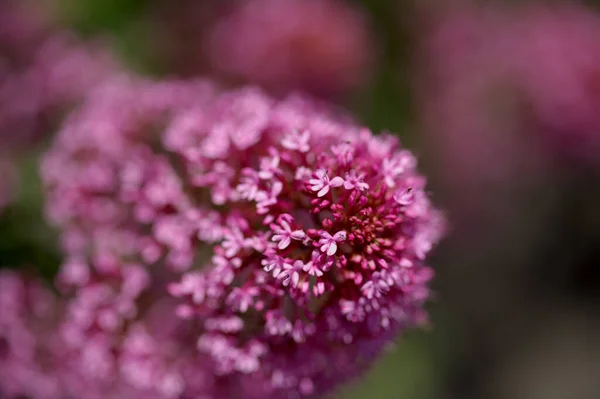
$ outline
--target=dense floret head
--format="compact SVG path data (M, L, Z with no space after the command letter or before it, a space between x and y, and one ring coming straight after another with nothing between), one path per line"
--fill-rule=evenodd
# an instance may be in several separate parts
M416 170L416 158L391 135L376 136L334 108L296 95L279 102L252 88L220 93L206 83L161 85L124 82L101 89L66 123L41 168L49 195L48 216L62 229L64 246L69 258L58 279L65 287L74 286L87 321L84 326L71 323L77 336L86 337L91 333L121 335L146 311L148 294L166 291L180 302L175 312L193 334L198 358L207 359L217 381L235 381L235 387L253 387L243 394L258 397L302 397L319 395L361 372L401 330L426 321L423 305L430 295L427 285L434 273L425 263L427 254L442 234L442 216L430 203L423 178ZM92 287L107 293L81 298Z

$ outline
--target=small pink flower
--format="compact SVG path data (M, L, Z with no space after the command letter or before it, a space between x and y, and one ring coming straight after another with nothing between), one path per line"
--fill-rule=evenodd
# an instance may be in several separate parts
M315 172L316 178L309 180L310 188L313 191L318 192L317 195L318 197L322 197L328 193L331 187L339 187L343 185L344 181L341 177L337 176L330 180L327 174L327 171L323 169L320 169Z
M322 252L326 252L328 256L333 256L337 250L337 243L344 242L347 237L346 231L339 231L332 236L331 234L325 231L321 231L320 234L321 238L318 243L321 247L320 248Z
M384 272L376 272L372 274L371 280L363 284L361 291L367 299L379 298L390 290L390 286L394 283L393 279Z
M227 303L235 309L242 313L244 313L251 307L254 302L254 298L259 294L259 290L255 287L241 288L236 287L232 289L232 290L227 299Z
M303 240L306 236L305 232L299 229L292 231L290 224L293 220L289 214L288 217L284 217L285 215L281 215L279 219L279 224L274 224L276 223L271 224L271 228L275 234L273 235L272 240L275 242L279 242L278 247L279 249L283 249L287 248L290 244L292 239L295 240Z
M299 282L300 276L300 272L303 268L304 265L302 261L298 260L292 264L288 263L284 263L281 272L275 277L280 280L281 280L284 287L285 287L291 284L293 287L297 287Z
M300 152L305 153L309 151L310 149L309 141L310 137L310 133L308 130L304 130L302 133L295 131L289 133L282 139L281 143L284 148L291 150L296 150Z
M270 207L276 204L278 195L282 192L283 188L283 183L277 181L272 184L270 191L259 191L256 195L255 199L257 204L256 206L258 214L265 214L269 212Z
M246 244L243 233L237 228L233 228L224 232L224 240L222 246L225 250L225 255L228 257L232 257L236 255L240 250L246 246Z
M399 178L403 175L408 173L415 167L416 161L413 155L407 152L401 152L390 159L386 158L383 160L382 169L382 174L383 174L385 183L390 187L395 187Z
M302 269L310 275L314 276L319 277L323 276L323 272L317 263L312 261L309 261L304 265Z
M242 176L239 184L236 189L242 198L251 201L255 200L258 193L260 189L260 181L259 174L255 170L248 168L242 169Z
M276 255L271 255L261 261L263 268L266 272L272 273L275 278L283 270L286 263L285 259L280 256Z
M365 317L365 313L364 309L358 301L344 300L340 302L341 313L349 320L356 322L362 321ZM364 300L364 297L359 299Z
M362 173L358 175L355 170L351 170L350 172L346 173L345 178L344 186L347 190L351 190L355 188L361 191L369 190L369 185L363 181L366 174Z
M278 310L268 311L265 317L266 321L265 328L268 333L272 335L284 336L292 331L293 327L292 324L285 316L281 311Z
M280 158L278 154L274 153L269 157L265 157L260 160L260 168L258 174L259 178L266 180L270 180L278 173L279 169Z
M312 177L312 171L308 168L304 167L300 167L296 169L295 176L294 176L296 180L302 181L306 181Z
M412 187L408 187L398 190L394 195L394 200L399 204L405 206L407 206L413 203L415 196L415 192L413 188Z

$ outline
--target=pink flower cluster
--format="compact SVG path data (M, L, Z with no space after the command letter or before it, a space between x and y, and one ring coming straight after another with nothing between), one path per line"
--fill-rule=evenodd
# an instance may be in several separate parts
M49 132L62 114L83 97L90 88L119 71L117 63L108 52L97 43L83 43L67 32L57 32L43 12L41 5L35 2L12 0L5 0L0 6L0 163L4 165L13 161L15 153L31 147L40 136ZM3 174L0 178L0 197L5 199L13 196L8 190L10 181ZM0 198L0 208L3 202Z
M163 398L294 398L319 396L359 373L403 330L427 321L423 304L429 297L428 283L434 274L424 261L442 233L442 216L430 203L413 155L392 136L376 136L322 103L295 95L279 102L252 88L222 93L206 82L156 84L122 79L94 90L85 106L68 119L40 168L48 196L47 215L61 229L62 245L68 257L58 276L59 289L71 295L61 329L78 370L93 367L84 379L108 387L124 379L128 385ZM177 303L159 327L174 326L168 339L149 339L145 320L158 303Z
M523 83L523 89L535 110L534 121L560 155L598 164L600 154L600 43L593 38L600 36L600 15L597 10L574 3L569 5L553 5L535 4L520 10L518 24L514 28L512 43L516 73Z
M255 0L240 2L232 12L217 22L209 40L209 54L214 67L232 77L263 86L279 94L295 90L303 90L321 96L336 96L356 87L366 80L372 61L372 44L365 14L340 0Z
M444 11L434 22L433 29L422 35L420 59L416 84L423 142L430 154L439 179L436 183L444 198L446 207L453 216L453 226L462 232L454 237L482 239L482 233L499 234L498 225L514 219L515 211L521 206L514 202L534 187L540 187L555 178L554 163L572 162L579 167L597 167L600 156L600 97L596 80L600 71L600 45L595 39L600 33L600 16L592 10L579 5L533 1L520 3L487 2L483 4L467 2Z
M68 33L57 31L36 8L25 2L9 0L0 6L0 86L0 138L4 145L26 144L40 129L49 128L43 124L56 121L51 119L52 113L64 111L67 106L83 97L90 87L114 73L117 69L116 63L106 51L96 44L84 44Z
M0 271L0 397L4 398L61 399L75 398L90 399L114 398L119 399L163 399L183 397L184 383L188 397L207 398L240 397L232 386L221 390L216 388L208 395L207 386L211 386L214 380L208 364L190 350L194 343L189 331L175 316L174 303L165 298L154 302L144 311L144 315L129 325L119 338L119 345L102 334L89 335L90 341L85 344L69 341L76 338L69 330L70 324L65 323L63 313L67 308L69 320L76 318L80 324L85 322L87 315L85 311L87 304L99 301L107 295L108 285L99 283L89 285L86 289L68 308L38 282L9 271Z
M424 71L422 86L429 86L422 91L424 120L440 122L432 129L444 133L434 139L441 139L439 145L450 157L454 156L471 171L485 170L498 175L515 165L513 151L537 140L562 157L596 162L600 149L600 92L598 83L600 74L600 45L594 38L600 34L600 16L595 11L576 4L549 4L545 2L531 1L512 5L500 4L472 5L457 7L443 16L424 42L423 50L424 62L419 70ZM517 128L530 137L519 141L506 137ZM483 168L473 167L473 163L484 164ZM491 158L497 162L487 162Z
M53 295L38 282L25 279L13 272L0 270L0 397L5 398L27 397L36 398L59 398L60 386L55 360L59 359L59 354L62 349L56 338L56 322L59 308Z

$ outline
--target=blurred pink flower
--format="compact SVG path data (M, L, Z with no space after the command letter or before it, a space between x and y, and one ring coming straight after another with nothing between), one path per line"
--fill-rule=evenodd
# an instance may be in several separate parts
M58 305L53 295L38 282L26 279L15 273L5 270L0 270L0 397L10 399L20 397L63 399L59 375L55 369L60 365L56 363L63 349L59 340L56 336L56 321L58 317Z
M119 70L116 62L108 51L99 43L89 43L79 40L73 34L63 31L53 23L51 16L45 6L36 1L27 1L7 0L0 5L0 139L5 149L7 145L26 144L41 130L48 129L48 125L56 122L55 114L66 110L67 106L81 99L92 86Z
M56 123L59 116L82 99L90 88L118 71L117 65L109 53L94 44L80 42L75 38L67 34L59 34L47 39L35 49L35 54L28 64L15 69L8 68L10 61L0 58L0 63L5 60L4 69L0 69L0 139L4 146L15 148L31 145L33 140L42 134L51 130L52 124Z
M600 161L600 42L596 38L600 36L600 16L596 9L589 9L577 4L549 5L535 3L516 10L517 14L511 30L511 53L516 75L527 101L533 109L533 117L539 131L550 139L555 148L564 156L595 162Z
M99 43L83 42L67 32L60 32L51 22L40 2L6 0L0 4L0 156L4 165L15 161L23 152L32 149L44 135L49 134L69 108L76 105L94 85L114 74L120 73L120 69L110 53ZM5 202L12 197L8 192L17 176L13 173L1 177L0 189L2 193L0 203Z
M483 169L475 167L485 165L484 171L497 178L523 168L523 157L540 156L547 148L562 156L587 161L600 160L600 90L596 89L596 75L600 76L600 44L593 38L600 34L600 17L592 10L574 4L564 5L531 2L517 5L496 5L458 6L442 16L431 33L424 42L420 93L423 118L438 141L440 149L448 145L445 155L457 157L456 162L470 164L462 169L477 173Z
M166 399L182 397L184 388L187 393L203 398L222 398L228 387L221 392L216 388L209 368L189 348L194 345L193 337L187 335L175 315L173 302L160 297L145 308L144 315L118 334L108 336L98 331L88 335L84 344L72 330L73 322L64 322L76 314L78 323L90 322L89 306L102 300L109 285L99 283L89 285L79 298L68 306L68 313L64 316L64 305L39 282L24 277L14 272L2 270L0 274L0 394L4 399L29 398L66 399L70 398L93 399L111 398L118 399ZM97 308L98 314L105 322L109 319L106 308Z
M303 90L320 96L333 96L343 94L364 82L368 76L373 56L373 47L365 15L358 9L340 0L255 0L239 2L237 8L217 22L208 42L209 55L215 68L228 75L252 83L259 84L279 94L297 90Z
M594 89L594 73L600 70L600 45L593 39L600 31L600 18L592 11L576 5L551 5L536 3L514 5L485 3L481 5L455 6L432 18L433 27L422 39L416 87L424 144L428 149L449 207L456 217L451 219L477 231L493 230L492 223L507 219L493 215L506 215L515 211L517 197L535 185L541 186L551 173L551 162L555 157L561 160L574 160L585 165L600 160L600 99Z
M68 258L57 279L62 292L71 293L63 329L83 368L87 351L107 359L92 375L114 379L115 360L106 354L134 352L134 361L128 369L139 385L158 393L166 384L173 397L236 398L290 398L318 396L361 373L400 332L427 320L423 305L429 296L428 283L434 271L425 264L427 255L442 234L442 218L426 194L425 179L418 173L413 155L391 136L378 137L322 103L297 96L278 101L253 88L221 93L205 82L157 84L121 79L94 90L85 105L70 117L42 162L41 174L47 191L47 216L62 232L63 246ZM181 359L185 367L176 367L158 379L145 370L146 343L142 336L123 341L121 337L134 333L152 298L169 298L178 300L171 323L185 336L172 342L184 355L166 354L171 359ZM158 356L171 349L171 341L159 340Z
M466 228L473 229L479 234L489 224L489 203L504 202L500 200L508 182L515 182L515 172L527 170L524 164L523 153L528 151L522 140L511 128L512 123L510 97L505 93L510 87L501 87L499 83L505 76L508 59L499 51L498 34L505 22L494 8L481 6L452 8L434 16L432 29L424 34L421 42L419 67L416 73L417 102L422 124L421 138L430 155L433 171L450 212L453 226L463 234Z

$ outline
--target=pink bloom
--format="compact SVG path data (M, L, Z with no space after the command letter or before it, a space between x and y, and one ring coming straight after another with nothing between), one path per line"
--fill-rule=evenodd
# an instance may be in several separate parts
M278 196L283 189L283 185L280 181L276 181L270 187L269 191L259 191L257 194L255 199L257 203L257 212L260 214L264 214L268 213L271 206L276 205Z
M363 174L357 175L356 170L351 170L350 172L346 173L344 181L344 188L351 190L355 188L362 191L369 189L369 185L364 182L365 175Z
M320 234L321 237L318 243L321 247L320 248L322 252L326 252L328 256L334 255L337 250L337 243L344 242L347 237L346 231L340 231L336 232L333 236L329 233L323 230Z
M315 172L316 178L309 180L310 188L313 191L318 191L317 196L322 197L328 193L331 187L339 187L343 185L344 181L341 177L337 176L330 180L327 174L327 171L323 169L320 169Z
M281 143L284 148L291 150L296 150L300 152L305 153L309 151L310 149L309 141L310 137L310 133L307 129L301 133L297 131L294 131L288 134L282 139Z
M7 398L28 397L44 397L52 399L62 399L67 396L62 388L60 372L57 370L64 355L64 343L57 336L56 326L60 309L55 297L38 282L29 280L13 272L0 270L0 341L2 345L2 354L0 358L0 395Z
M59 31L50 21L53 16L45 14L57 5L45 4L41 6L35 2L16 0L2 0L0 7L0 209L13 200L19 175L11 164L14 158L22 156L25 151L30 151L43 135L48 134L66 112L83 99L90 89L108 77L119 73L120 69L110 53L99 43L87 43L78 39L68 32Z
M160 397L252 398L310 397L328 392L352 375L359 375L398 333L422 321L432 272L425 259L442 234L439 213L431 204L411 154L393 137L376 136L320 102L296 96L277 101L252 88L220 93L203 82L157 84L130 80L117 80L92 92L87 102L63 126L41 165L49 218L73 243L64 249L71 264L65 264L60 273L74 282L66 314L63 329L80 362L95 365L103 387L116 380L155 392ZM150 331L146 316L149 299L162 294L172 302L173 334L164 339ZM397 191L404 187L415 187L413 201L398 201ZM219 152L209 149L214 140L222 140ZM252 133L240 142L239 132ZM73 267L75 260L89 267ZM295 137L281 132L303 132Z
M285 268L286 263L285 259L280 256L276 255L271 255L262 260L261 263L265 271L270 273L272 272L274 277L277 277L280 272Z
M514 69L516 83L523 91L524 99L533 109L534 127L533 131L538 132L557 153L567 159L597 165L600 158L600 92L597 85L600 74L600 44L593 38L600 34L600 18L596 8L589 8L576 4L552 4L548 5L540 3L516 11L516 22L511 32L505 32L506 40L513 50L510 67Z
M402 152L389 159L387 158L383 160L382 168L382 172L385 177L385 183L390 187L395 187L395 180L405 174L410 172L416 165L416 161L413 155L407 152Z
M16 0L3 0L0 6L0 212L15 199L19 178L14 162L17 157L22 156L24 151L28 151L51 126L57 123L64 112L80 101L89 89L118 70L116 64L109 54L98 48L97 44L83 44L67 34L55 32L42 8L31 2Z
M398 204L407 206L411 204L414 200L415 196L415 189L412 187L405 187L407 188L402 188L397 191L394 195L394 199Z
M278 154L274 153L271 156L262 158L260 162L260 169L258 175L261 179L265 180L269 180L273 178L279 169L280 158Z
M288 263L284 263L282 268L279 273L275 277L280 280L281 280L284 287L287 287L291 281L293 287L297 287L299 282L300 276L299 271L303 269L304 264L299 259L292 264Z
M210 60L216 69L228 76L259 84L279 93L301 90L324 96L336 96L356 87L366 80L370 67L372 55L370 37L365 16L361 11L344 2L336 0L255 0L250 2L242 2L215 24L208 42Z
M243 234L238 228L234 228L234 229L224 232L224 240L222 243L222 247L225 251L225 255L228 257L233 257L242 249L246 246L246 242L244 238Z
M323 276L323 271L322 264L320 261L319 257L319 253L315 250L311 256L311 261L308 262L304 265L303 265L302 269L309 274L314 276L319 277Z
M462 204L468 211L478 205L469 203L482 194L481 187L495 184L489 191L489 197L501 198L514 188L514 182L526 179L539 179L539 172L548 173L548 150L563 160L596 164L600 153L600 116L597 85L600 68L600 47L594 38L600 34L600 18L595 8L587 8L578 2L549 2L533 1L522 5L492 4L483 6L466 4L447 13L424 39L422 64L419 68L419 99L426 138L442 171L449 171L443 180L450 185L458 207Z
M275 242L279 242L278 247L279 249L283 249L287 248L290 244L292 239L297 240L302 240L306 236L305 232L299 229L292 231L290 224L293 220L291 215L283 215L279 217L279 224L271 224L271 228L275 234L273 235L272 240Z
M250 200L254 200L258 194L260 185L259 174L255 170L247 168L247 169L242 170L242 178L240 179L240 183L237 187L237 190L240 194L242 198Z

